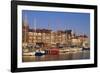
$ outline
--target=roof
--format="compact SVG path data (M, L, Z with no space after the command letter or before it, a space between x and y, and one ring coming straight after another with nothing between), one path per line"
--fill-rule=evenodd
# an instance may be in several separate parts
M52 30L44 29L35 29L37 30L33 29L29 29L29 32L35 32L40 33L38 32L45 33L50 33L51 31Z

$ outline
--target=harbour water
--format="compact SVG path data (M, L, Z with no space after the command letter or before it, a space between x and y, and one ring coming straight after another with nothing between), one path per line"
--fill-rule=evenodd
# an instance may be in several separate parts
M68 52L64 54L54 55L50 55L36 56L23 56L22 58L22 62L32 62L45 61L51 61L64 60L79 60L86 59L90 59L90 51L88 50L83 50L85 51L75 52Z

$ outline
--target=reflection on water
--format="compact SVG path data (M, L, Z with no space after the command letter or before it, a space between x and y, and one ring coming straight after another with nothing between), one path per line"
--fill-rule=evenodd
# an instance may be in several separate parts
M49 61L62 60L74 60L85 59L89 59L90 57L90 51L84 51L80 52L76 52L63 54L57 55L50 55L36 56L23 56L22 61L25 62L33 62L36 61L34 62L39 61Z

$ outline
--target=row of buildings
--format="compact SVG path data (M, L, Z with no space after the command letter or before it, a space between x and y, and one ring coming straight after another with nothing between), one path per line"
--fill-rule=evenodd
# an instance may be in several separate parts
M61 45L66 46L64 47L73 46L82 47L83 45L83 43L87 42L88 46L89 44L89 38L85 35L76 35L75 32L74 34L72 30L61 30L53 31L50 29L34 29L36 28L32 29L30 28L27 22L28 21L23 21L22 30L22 42L24 47L24 43L28 44L32 44L33 46L37 45L40 46L44 48L49 48L54 46L58 46L57 47Z

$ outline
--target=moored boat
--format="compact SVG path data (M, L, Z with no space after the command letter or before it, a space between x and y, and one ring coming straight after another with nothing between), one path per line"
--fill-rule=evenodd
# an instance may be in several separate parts
M37 50L36 49L35 56L40 56L45 55L45 51Z

